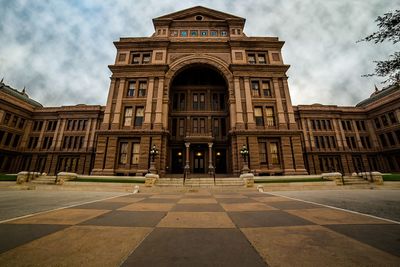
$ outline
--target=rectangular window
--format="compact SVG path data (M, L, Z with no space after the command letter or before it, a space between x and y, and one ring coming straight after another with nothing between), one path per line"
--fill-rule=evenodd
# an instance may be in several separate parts
M193 133L198 133L198 119L193 119Z
M268 81L263 81L262 84L262 88L263 96L266 97L271 97L272 95L270 84L270 82Z
M218 32L214 30L211 30L210 33L211 36L214 37L218 36Z
M21 118L18 125L18 128L22 129L24 127L25 123L25 119Z
M276 142L271 142L270 145L271 162L273 164L279 164L280 162L279 158L278 143Z
M134 64L140 64L140 54L132 54L132 58L131 63Z
M193 95L193 109L196 110L199 108L199 102L198 95L199 94L195 93Z
M219 106L219 98L217 93L213 93L212 96L212 110L218 110Z
M144 97L146 96L147 82L143 81L139 82L138 98L139 97Z
M14 115L12 120L11 127L16 127L18 119L18 117Z
M206 94L202 93L200 95L200 110L205 110L205 95Z
M143 122L144 112L144 108L142 107L138 107L136 108L135 117L135 125L133 126L142 126Z
M13 148L16 148L18 145L20 139L20 135L15 135L12 145Z
M198 35L198 31L196 30L191 30L190 32L190 36L193 37L197 37Z
M256 64L255 54L248 54L248 63L251 64Z
M188 34L186 30L181 30L180 32L180 36L183 37L187 37Z
M380 123L379 118L375 118L374 121L375 125L377 129L381 128L381 124Z
M6 112L3 122L4 125L8 125L9 122L11 117L11 114L7 113Z
M133 97L135 95L136 83L135 81L129 81L128 83L128 87L127 96L129 97Z
M205 119L201 118L203 119L200 119L200 133L205 133Z
M132 115L133 110L132 107L125 107L124 118L124 122L123 126L130 126L132 125L132 121L133 113Z
M254 113L255 121L257 126L264 126L263 114L262 109L261 107L255 107L254 109Z
M133 143L132 146L132 154L131 163L133 164L137 164L139 163L140 147L140 143Z
M392 132L388 132L387 135L389 142L389 143L391 146L395 146L396 142L395 144L395 140Z
M143 57L142 63L145 64L149 64L151 60L151 53L145 53L144 52Z
M397 122L397 120L395 116L394 112L389 112L388 114L390 122L392 123L390 124L393 124Z
M267 161L267 151L266 147L267 143L265 142L259 142L259 146L260 162L261 164L265 164L269 163Z
M219 137L220 131L219 123L219 119L215 118L213 121L213 136L215 137Z
M127 159L128 147L128 143L124 142L125 143L120 143L120 147L119 160L119 164L127 164Z
M336 139L335 136L330 136L330 141L333 148L336 148L337 147L336 143Z
M318 150L320 148L319 139L319 137L318 136L314 136L314 140L315 146Z
M185 110L185 101L186 103L185 98L185 93L180 93L179 98L179 109L181 110Z
M388 122L387 118L384 114L383 116L382 114L381 119L383 126L388 126L389 125Z
M275 122L274 109L271 107L266 107L266 116L267 126L275 126Z
M260 95L260 89L259 82L257 81L251 81L252 95L254 97L259 97Z
M184 135L185 125L184 121L185 123L184 119L179 119L179 129L178 133L179 131L179 136L183 137Z
M258 54L258 63L261 64L266 64L266 58L265 54Z
M4 146L8 146L10 144L13 134L11 133L7 133L6 140L5 138Z
M176 136L177 124L177 120L178 119L174 118L173 117L172 122L171 134L174 138Z

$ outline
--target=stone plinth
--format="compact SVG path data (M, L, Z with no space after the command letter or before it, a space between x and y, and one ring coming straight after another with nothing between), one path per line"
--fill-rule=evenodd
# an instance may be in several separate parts
M254 174L250 173L245 173L241 175L240 174L240 178L244 180L245 184L245 187L253 187L254 185Z
M17 174L17 178L16 183L18 184L22 184L30 181L31 180L36 178L40 176L40 173L38 172L34 172L22 171Z
M338 172L333 172L331 173L322 173L322 179L327 180L335 181L336 183L336 185L343 185L343 183L342 174Z
M159 179L159 175L151 173L149 173L145 175L145 185L146 187L150 187L154 186L156 181Z
M73 180L77 179L78 175L75 173L65 172L61 172L57 174L56 184L59 185L65 184L63 183L66 181Z

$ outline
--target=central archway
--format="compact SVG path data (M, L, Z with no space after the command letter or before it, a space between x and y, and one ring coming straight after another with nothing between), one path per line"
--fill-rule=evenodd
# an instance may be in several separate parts
M189 65L184 66L175 72L169 83L169 131L170 135L168 141L169 145L168 158L169 173L183 173L185 166L189 169L190 173L199 174L205 174L213 170L217 173L231 173L230 142L228 135L229 123L229 84L226 78L219 69L212 65L201 63L194 63Z

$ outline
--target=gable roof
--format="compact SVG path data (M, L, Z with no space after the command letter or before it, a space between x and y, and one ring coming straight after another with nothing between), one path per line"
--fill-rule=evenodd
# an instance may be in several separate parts
M224 20L236 21L244 23L245 19L237 16L219 11L201 6L196 6L186 9L182 10L161 16L153 19L153 23L164 21L181 20L185 18L190 16L201 15L217 20L226 21Z

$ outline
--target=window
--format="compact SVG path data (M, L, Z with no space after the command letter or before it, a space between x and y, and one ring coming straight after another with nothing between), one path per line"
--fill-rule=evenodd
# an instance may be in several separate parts
M341 122L343 130L346 131L352 131L351 121L349 120L342 120Z
M57 126L57 121L55 120L51 120L47 122L47 131L55 131L55 130Z
M180 93L179 100L179 109L181 110L185 110L185 101L186 103L185 98L185 93Z
M314 136L314 139L315 147L319 149L320 147L319 141L319 137L318 136Z
M336 139L335 136L330 136L330 142L332 147L335 148L337 147L336 143Z
M259 144L260 163L262 164L266 164L268 163L267 160L267 143L264 141L260 141Z
M205 95L204 93L200 93L200 110L204 110L205 108Z
M347 136L346 139L347 146L351 149L356 149L357 147L356 143L355 138L354 136Z
M131 126L132 124L132 111L133 111L132 107L125 107L124 116L124 122L123 126Z
M208 31L202 30L201 32L200 30L200 35L203 36L207 36L208 35Z
M18 117L14 115L12 120L11 127L16 127L18 119Z
M25 123L25 119L21 118L18 125L18 128L22 129L24 127Z
M142 81L140 82L139 83L138 97L144 97L146 96L147 82Z
M20 139L20 135L15 135L12 145L13 148L16 148L18 145Z
M7 113L6 112L3 122L4 125L8 125L9 122L11 117L11 114Z
M136 83L135 81L129 81L128 83L128 87L127 96L132 97L135 95L135 91Z
M178 31L176 30L171 30L170 32L170 36L173 37L177 37L178 35Z
M122 143L120 143L120 147L119 160L119 164L127 164L128 143L124 142Z
M390 122L393 124L397 122L397 120L394 113L393 112L389 112L388 114Z
M4 146L8 146L10 144L13 134L11 133L7 133L6 138L4 144Z
M193 95L193 109L196 110L199 108L199 104L198 95L199 94L195 93Z
M279 164L280 162L279 158L278 143L276 142L271 142L270 145L271 162L273 164Z
M264 126L263 116L262 109L261 107L255 107L254 110L254 115L257 127L258 126Z
M265 54L258 54L258 63L261 64L266 64L266 61Z
M193 119L193 133L198 133L198 119L194 118L196 119Z
M185 122L184 119L179 119L179 131L178 129L179 136L183 137L184 135L185 126Z
M131 163L134 164L138 164L139 162L140 148L140 144L138 143L132 143L132 152Z
M132 59L131 63L134 64L140 64L140 59L141 55L139 54L132 54Z
M200 119L200 133L205 133L205 119L201 118L203 119Z
M136 109L135 122L135 126L142 126L144 113L144 108L142 107L137 107Z
M225 37L228 36L228 35L227 31L221 31L221 36Z
M375 125L377 129L381 128L381 124L380 123L379 118L375 118L374 121Z
M247 54L248 62L250 64L267 64L267 59L266 52L260 52L262 53L256 52L251 52Z
M209 32L211 33L209 34L213 37L219 36L218 35L217 31L213 30Z
M386 116L384 114L383 116L382 114L381 119L383 126L388 126L388 121Z
M219 119L215 118L213 121L213 135L214 137L218 137L220 132L219 125Z
M275 122L274 109L271 107L266 107L266 118L267 126L275 126Z
M263 96L266 97L271 97L272 95L270 84L270 82L268 81L263 81L262 84L262 88Z
M190 32L190 36L193 37L197 37L198 35L198 31L196 30L191 30Z
M151 53L145 53L144 55L143 53L143 58L142 63L145 64L149 64L151 60Z
M252 95L252 96L259 97L260 95L260 91L259 82L257 81L251 81Z
M248 63L251 64L256 64L255 54L248 54Z
M33 149L37 147L39 137L30 137L28 144L28 148L31 149ZM65 146L65 143L64 144ZM64 149L64 146L63 147Z
M185 30L181 30L180 32L180 36L183 37L187 37L187 31Z
M45 136L42 144L42 149L50 149L51 146L53 142L53 137L46 136L46 138Z
M395 140L392 132L388 132L387 135L389 142L390 145L393 146L395 145Z
M41 130L43 126L43 121L35 121L33 127L33 131L41 131Z

